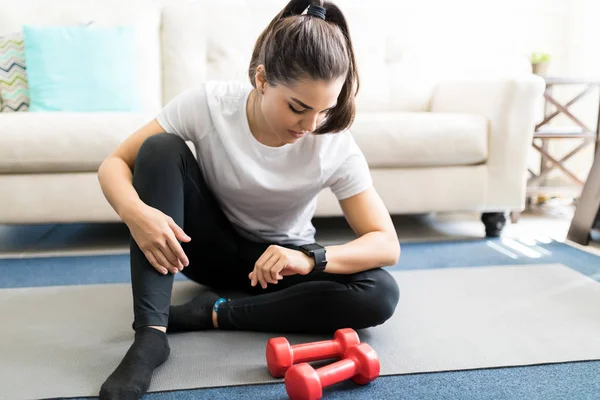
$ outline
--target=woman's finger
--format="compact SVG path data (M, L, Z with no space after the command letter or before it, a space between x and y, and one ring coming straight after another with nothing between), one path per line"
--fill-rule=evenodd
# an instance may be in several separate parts
M258 284L264 289L266 287L266 283L262 275L262 270L259 268L255 268L255 279Z
M270 283L278 284L276 283L278 282L277 277L278 273L283 269L282 264L285 263L285 257L280 256L276 261L273 259L276 257L270 258L272 259L268 261L274 260L274 262L267 264L265 265L264 272L265 279Z
M168 243L168 235L163 242L157 244L158 250L163 254L166 259L171 265L172 266L178 270L182 269L182 265L177 257L172 251Z
M287 260L285 257L281 257L273 266L270 270L270 275L275 284L281 279L283 279L283 278L280 273L285 267L287 264Z
M262 288L266 288L266 283L263 276L263 267L265 263L270 261L274 254L268 248L255 264L254 273L255 273L256 281L260 283ZM253 286L257 285L255 281Z
M180 270L182 270L185 266L189 265L189 261L185 253L182 248L182 247L176 239L174 235L169 235L167 240L167 244L170 250L178 261L181 266Z
M160 251L164 256L167 262L169 263L170 267L174 268L178 271L182 270L183 266L178 258L174 255L169 246L165 244L164 246L159 247L158 251Z
M251 278L251 285L252 287L256 286L256 285L258 281L257 277L256 270L253 270L251 273L250 280Z
M168 272L167 268L166 268L159 263L154 256L151 251L144 251L144 253L147 259L154 268L160 273L164 275L166 275Z
M278 255L274 254L261 266L257 266L255 269L255 273L259 282L264 290L267 286L267 283L277 283L275 282L270 282L270 274L269 270L273 264L277 262L278 258Z
M276 284L278 279L274 279L272 274L272 270L275 265L279 262L280 258L280 257L276 256L272 256L263 266L261 269L262 269L262 276L266 282Z
M273 247L271 246L269 246L262 254L256 262L255 265L255 269L256 267L257 266L262 266L273 254Z
M160 264L166 267L171 273L176 274L178 271L177 267L173 266L167 259L160 249L154 249L153 248L152 253Z

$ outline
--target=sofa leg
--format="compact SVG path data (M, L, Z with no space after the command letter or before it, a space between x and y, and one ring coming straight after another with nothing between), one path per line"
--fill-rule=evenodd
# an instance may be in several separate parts
M518 223L520 216L521 216L521 212L517 211L514 211L510 212L510 219L512 224L514 224Z
M502 231L506 224L507 219L505 213L501 212L494 212L490 213L482 213L481 219L485 226L486 237L499 237Z

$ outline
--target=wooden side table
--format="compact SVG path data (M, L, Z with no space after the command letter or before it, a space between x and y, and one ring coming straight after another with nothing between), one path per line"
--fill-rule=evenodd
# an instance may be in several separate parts
M528 183L528 199L530 195L564 192L569 188L560 188L544 187L545 181L548 174L555 169L559 169L573 181L577 190L584 186L584 182L564 166L565 162L591 144L595 144L597 150L600 139L600 100L598 104L598 118L594 127L587 126L570 111L569 107L584 97L600 87L600 81L551 77L545 77L546 87L544 94L544 119L535 128L534 137L532 145L541 155L540 173L536 174L529 169L531 176ZM548 149L548 141L558 139L579 139L580 143L562 158L558 159L551 154ZM567 102L562 104L553 97L553 88L559 85L574 85L583 86L582 91L576 96ZM563 127L548 126L549 122L561 113L565 115L573 122L573 126ZM548 112L553 107L554 111Z
M600 147L596 150L595 160L584 187L567 235L568 239L583 245L587 245L590 241L593 230L600 230Z

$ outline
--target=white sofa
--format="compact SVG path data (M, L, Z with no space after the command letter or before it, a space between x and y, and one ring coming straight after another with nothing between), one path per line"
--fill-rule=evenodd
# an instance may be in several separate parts
M442 60L432 58L389 25L377 19L392 13L393 2L371 1L367 10L363 2L339 0L338 4L346 14L354 42L361 80L356 120L351 130L369 162L376 187L392 214L411 214L441 211L473 211L488 213L522 210L525 202L526 161L534 125L535 107L543 92L544 80L532 74L528 60L520 57L497 57L492 64L479 54L469 57L458 54ZM247 79L248 64L255 38L287 1L191 0L84 0L72 1L21 0L16 7L13 0L0 0L0 35L21 30L22 24L79 24L91 21L99 25L134 24L138 33L140 66L138 73L145 101L143 113L36 113L32 112L0 113L0 223L16 224L118 221L118 217L102 195L97 178L97 169L104 158L126 137L153 117L161 106L187 88L209 79ZM319 198L317 216L339 216L341 211L331 192L327 190Z

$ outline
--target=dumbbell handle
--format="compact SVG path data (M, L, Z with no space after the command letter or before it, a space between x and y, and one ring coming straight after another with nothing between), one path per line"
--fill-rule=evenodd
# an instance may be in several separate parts
M359 364L352 358L346 358L334 363L327 365L316 370L323 388L342 381L352 378L357 374L358 370L357 365Z
M317 354L319 358L324 359L333 358L342 356L345 349L343 349L339 342L334 340L326 340L322 341L299 344L291 346L294 363L300 363L314 360Z

